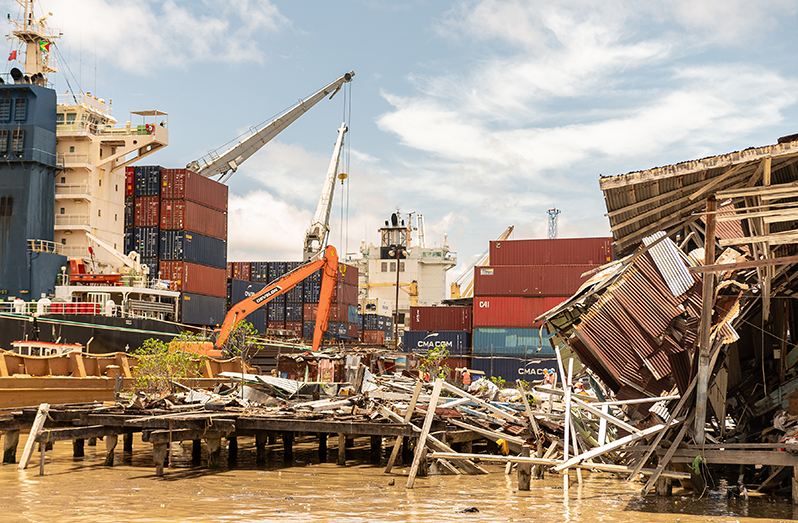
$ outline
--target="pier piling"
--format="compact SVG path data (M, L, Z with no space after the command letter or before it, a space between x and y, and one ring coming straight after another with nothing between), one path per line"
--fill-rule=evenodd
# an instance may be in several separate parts
M318 433L319 442L319 446L318 453L320 463L325 463L327 458L327 437L328 437L327 433Z
M19 430L6 430L5 432L3 448L3 463L16 463L16 453L19 441Z
M118 435L109 435L105 437L106 451L106 456L104 464L106 466L112 467L114 464L114 451L118 441Z

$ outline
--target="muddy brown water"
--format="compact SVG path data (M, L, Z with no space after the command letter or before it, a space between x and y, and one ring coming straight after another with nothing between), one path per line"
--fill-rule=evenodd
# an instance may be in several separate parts
M153 473L151 446L134 437L134 453L123 453L120 437L114 468L104 467L105 443L85 447L85 458L72 458L72 442L58 442L46 455L45 476L39 476L39 453L35 453L28 470L19 472L15 465L0 465L0 522L80 522L235 521L239 522L284 521L335 522L406 521L413 522L462 521L619 522L623 523L678 522L798 521L798 512L785 497L751 498L747 501L728 499L718 490L700 499L686 491L677 491L675 496L639 498L640 483L628 483L610 474L585 473L583 486L575 485L565 494L560 475L549 475L543 480L534 480L529 492L518 492L516 474L504 475L504 466L484 465L492 473L487 476L431 476L417 479L413 490L405 489L408 466L396 466L392 475L384 475L383 468L391 447L382 450L382 467L370 463L369 438L357 438L355 447L346 450L349 459L345 468L335 465L337 438L330 437L328 463L319 463L316 439L308 436L296 440L293 465L283 465L282 443L267 446L268 462L264 467L254 464L254 439L239 438L239 459L235 466L228 465L226 449L222 454L222 465L215 471L191 464L191 446L172 445L172 465L161 479ZM26 437L20 437L19 458ZM479 512L461 512L474 506Z

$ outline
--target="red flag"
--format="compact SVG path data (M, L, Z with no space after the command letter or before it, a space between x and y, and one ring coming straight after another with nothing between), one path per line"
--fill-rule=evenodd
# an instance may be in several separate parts
M14 60L17 58L17 50L13 50L10 54L9 58L8 59L9 61Z

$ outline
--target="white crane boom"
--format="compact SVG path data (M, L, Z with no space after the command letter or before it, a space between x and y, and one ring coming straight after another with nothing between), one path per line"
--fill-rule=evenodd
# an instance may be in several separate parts
M344 83L350 82L355 75L354 71L350 71L305 99L300 101L294 106L258 130L253 131L251 135L231 147L220 155L213 151L207 155L188 164L187 168L204 176L209 177L219 176L219 182L225 182L241 164L327 95L331 98L340 90Z
M343 122L338 131L338 136L331 159L323 187L313 220L305 235L303 258L306 262L324 248L329 230L329 220L335 183L344 136L348 129Z
M149 272L149 267L140 263L140 258L137 252L133 251L127 256L121 253L105 242L88 232L85 232L87 238L97 244L119 260L124 264L133 269L137 275L147 275Z

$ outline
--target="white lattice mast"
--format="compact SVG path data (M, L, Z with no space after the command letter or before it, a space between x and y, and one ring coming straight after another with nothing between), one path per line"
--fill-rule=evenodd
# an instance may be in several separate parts
M562 212L556 208L552 208L547 211L549 216L548 223L548 239L557 239L557 225L558 215Z

